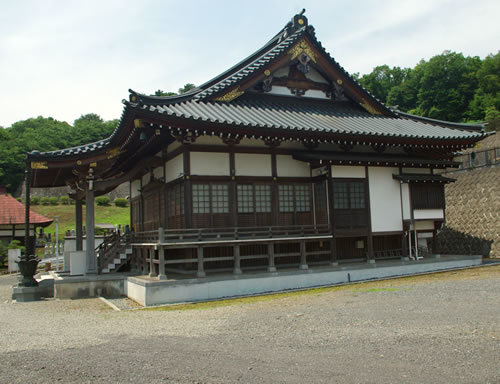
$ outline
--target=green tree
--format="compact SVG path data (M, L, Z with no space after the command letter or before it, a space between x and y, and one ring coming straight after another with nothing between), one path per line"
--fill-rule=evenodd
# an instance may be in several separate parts
M372 93L376 98L385 103L387 100L388 95L391 89L402 84L408 76L410 69L406 68L395 67L391 68L387 65L382 65L374 68L370 74L363 75L359 80L361 85Z

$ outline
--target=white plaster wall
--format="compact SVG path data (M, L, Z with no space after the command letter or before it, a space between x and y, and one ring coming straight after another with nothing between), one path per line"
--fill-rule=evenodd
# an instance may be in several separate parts
M139 180L135 180L131 182L131 198L133 198L140 195L140 182Z
M12 231L11 229L9 230L0 230L0 237L11 237L12 235ZM16 227L15 233L15 237L24 237L25 234L24 229L17 229L17 225ZM30 236L34 236L32 235L34 234L32 229L30 229Z
M283 86L273 86L270 92L268 92L269 94L284 95L289 96L293 96L288 88Z
M158 167L154 169L153 172L155 179L158 179L163 178L164 174L163 173L163 167Z
M224 144L221 138L217 136L205 135L197 138L195 143L199 145L224 145Z
M262 154L249 154L235 153L235 170L237 176L272 176L271 157L270 155Z
M413 230L416 228L416 230L434 230L434 222L431 220L424 220L422 221L416 221L415 224L410 226L410 229Z
M178 141L174 141L174 142L169 145L168 145L167 149L167 153L169 153L182 146L182 145L183 144Z
M301 97L306 97L320 99L324 99L329 100L329 99L323 91L317 90L307 90L303 96Z
M277 173L278 177L310 177L310 168L308 163L296 160L291 157L293 156L285 155L276 155L277 167Z
M405 183L401 184L400 183L401 189L402 201L403 219L406 220L412 219L411 218L410 196L409 194L409 184Z
M331 166L332 173L332 177L335 178L365 178L365 167L363 166L349 166L333 165L335 166Z
M310 70L309 72L305 74L306 78L307 78L313 81L321 83L329 84L327 80L316 70L314 68L310 68Z
M142 185L143 187L149 183L151 178L151 176L149 172L148 172L142 176Z
M393 231L398 231L402 230L402 224L401 201L399 182L393 179L392 174L398 172L398 168L374 167L368 167L371 217L372 232Z
M281 149L293 149L304 150L306 149L302 143L300 142L295 141L291 141L287 140L282 142L279 147Z
M263 148L261 147L266 147L265 143L262 140L253 138L243 138L240 142L239 147L258 147Z
M421 219L444 219L444 214L443 209L421 209L417 210L414 210L414 219L418 220Z
M328 172L328 167L327 166L321 167L312 169L312 176L318 176L329 173Z
M230 162L228 153L204 152L190 152L190 159L191 175L200 175L223 176L230 176Z
M166 178L165 182L169 182L178 178L182 176L184 168L183 167L183 155L181 154L170 160L165 163L165 170Z
M432 171L428 168L402 168L402 173L406 173L423 174L430 174L431 172Z

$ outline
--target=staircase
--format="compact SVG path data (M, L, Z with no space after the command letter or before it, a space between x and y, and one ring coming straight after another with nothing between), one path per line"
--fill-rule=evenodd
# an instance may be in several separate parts
M99 245L96 249L97 258L98 258L99 273L104 274L115 272L129 260L133 250L130 244L130 235L126 234L121 235L117 233L113 233L105 238L102 244Z

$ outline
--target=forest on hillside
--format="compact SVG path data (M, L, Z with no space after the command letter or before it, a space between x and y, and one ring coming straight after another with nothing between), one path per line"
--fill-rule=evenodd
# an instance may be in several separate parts
M500 123L500 52L488 56L482 60L478 57L466 57L461 53L446 51L426 61L422 60L413 68L390 67L386 65L376 66L371 73L363 75L353 74L354 78L377 98L389 106L396 106L399 110L426 117L457 122L488 122L487 130L499 130ZM14 192L22 182L24 175L26 153L35 150L43 152L76 146L97 141L108 137L117 126L118 120L105 121L97 114L91 113L80 116L72 125L49 117L38 117L16 122L9 127L0 127L0 185L6 186L10 192ZM193 84L187 84L177 92L184 93L195 87ZM154 95L174 95L177 93L158 90Z

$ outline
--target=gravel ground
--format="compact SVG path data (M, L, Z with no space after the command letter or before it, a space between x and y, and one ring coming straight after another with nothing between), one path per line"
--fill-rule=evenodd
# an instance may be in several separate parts
M12 303L10 286L16 282L13 276L0 276L0 326L2 330L0 341L0 383L7 383L99 383L103 382L166 383L441 383L500 383L500 265L479 269L357 285L336 289L204 309L165 311L114 311L99 299L73 300L52 300L30 303Z

